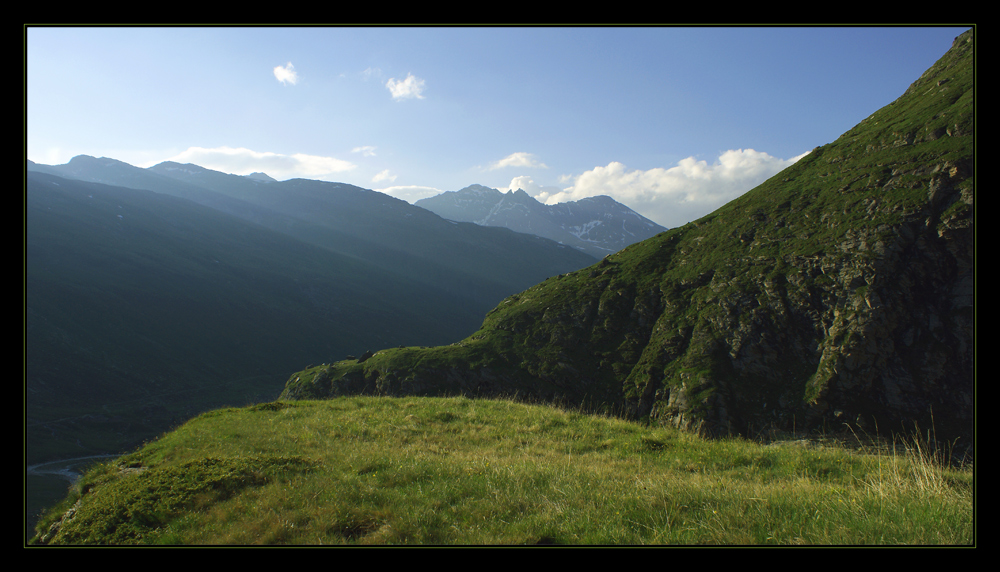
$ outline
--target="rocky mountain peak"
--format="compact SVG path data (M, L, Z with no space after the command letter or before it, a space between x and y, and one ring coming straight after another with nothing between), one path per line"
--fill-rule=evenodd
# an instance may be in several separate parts
M473 184L462 189L457 193L464 194L483 194L492 195L501 193L496 189L491 188L481 185L477 184Z
M268 183L273 182L277 182L275 179L262 172L254 172L250 174L245 176L250 179L254 180Z
M472 185L457 192L446 193L414 203L447 219L474 223L485 226L501 226L519 232L545 237L576 248L598 258L617 251L629 245L667 230L607 196L553 205L542 204L522 189L509 190L505 193L479 185Z

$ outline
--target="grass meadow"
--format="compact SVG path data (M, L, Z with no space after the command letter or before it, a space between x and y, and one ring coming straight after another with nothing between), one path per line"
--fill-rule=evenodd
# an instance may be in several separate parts
M279 402L205 413L135 452L95 467L79 481L74 492L39 523L33 543L215 545L345 544L404 545L970 545L975 542L973 465L947 465L918 442L875 449L815 439L786 439L764 444L740 438L706 439L680 431L541 405L461 398L348 397L324 401Z

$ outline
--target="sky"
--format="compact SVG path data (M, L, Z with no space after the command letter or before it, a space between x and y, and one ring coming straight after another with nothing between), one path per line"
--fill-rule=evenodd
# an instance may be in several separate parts
M954 38L969 27L25 27L25 146L27 159L47 165L64 164L78 154L113 158L142 168L171 160L240 175L263 171L275 179L307 178L346 183L383 192L410 202L477 184L505 191L521 188L548 205L606 194L669 229L704 216L784 169L812 149L830 142L894 99L949 49Z

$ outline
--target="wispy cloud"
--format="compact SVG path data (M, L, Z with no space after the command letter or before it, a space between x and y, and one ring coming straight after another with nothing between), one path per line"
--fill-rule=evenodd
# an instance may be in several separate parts
M363 157L368 157L375 156L375 151L376 147L372 146L359 146L352 149L352 153L362 153Z
M372 178L372 182L376 183L384 181L388 181L390 183L394 182L398 175L391 174L389 170L387 169L378 173Z
M752 149L727 150L712 164L689 157L680 161L672 168L629 171L623 163L613 162L603 167L596 167L574 178L571 186L559 192L543 191L534 196L540 201L549 204L578 200L589 196L608 195L650 219L669 228L680 226L707 214L741 195L797 161L806 154L789 159L780 159Z
M494 170L509 167L534 168L548 168L545 164L537 160L533 154L524 152L515 152L500 160L489 164L488 170Z
M355 165L347 161L329 157L301 154L286 155L270 152L259 152L244 148L232 148L224 146L215 148L192 147L169 159L176 162L191 163L210 169L233 174L244 175L260 171L278 180L293 178L317 178L354 169Z
M538 185L530 176L519 176L513 178L507 188L503 188L497 189L503 192L510 191L522 190L534 197L547 197L563 191L559 187L545 186Z
M417 186L392 186L375 190L389 195L408 202L411 204L418 200L442 194L442 190L431 187Z
M295 85L298 80L298 75L290 61L284 66L278 66L273 69L273 73L278 81L284 84L290 84Z
M394 100L409 99L415 98L418 99L424 99L423 92L425 88L425 80L416 77L409 73L405 79L398 81L394 78L390 78L385 85L389 89Z

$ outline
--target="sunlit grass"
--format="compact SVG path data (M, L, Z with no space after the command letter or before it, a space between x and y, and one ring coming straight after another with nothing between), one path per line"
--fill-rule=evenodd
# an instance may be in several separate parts
M80 536L90 542L130 542L180 544L803 544L969 544L973 535L971 469L946 469L931 460L905 451L875 456L840 447L817 447L791 443L759 444L744 439L708 440L674 430L511 401L456 398L352 398L222 410L203 415L139 451L88 473L81 485L88 489L74 519L65 522L50 541L73 538L71 532L93 526L83 518L87 504L100 505L107 491L134 492L143 480L166 470L182 471L202 459L221 459L235 467L249 467L249 481L229 479L221 490L205 486L165 503L140 495L146 504L162 507L156 516L117 523L136 532L112 537ZM124 466L145 467L145 472L121 473ZM39 529L45 531L59 515L53 513Z

